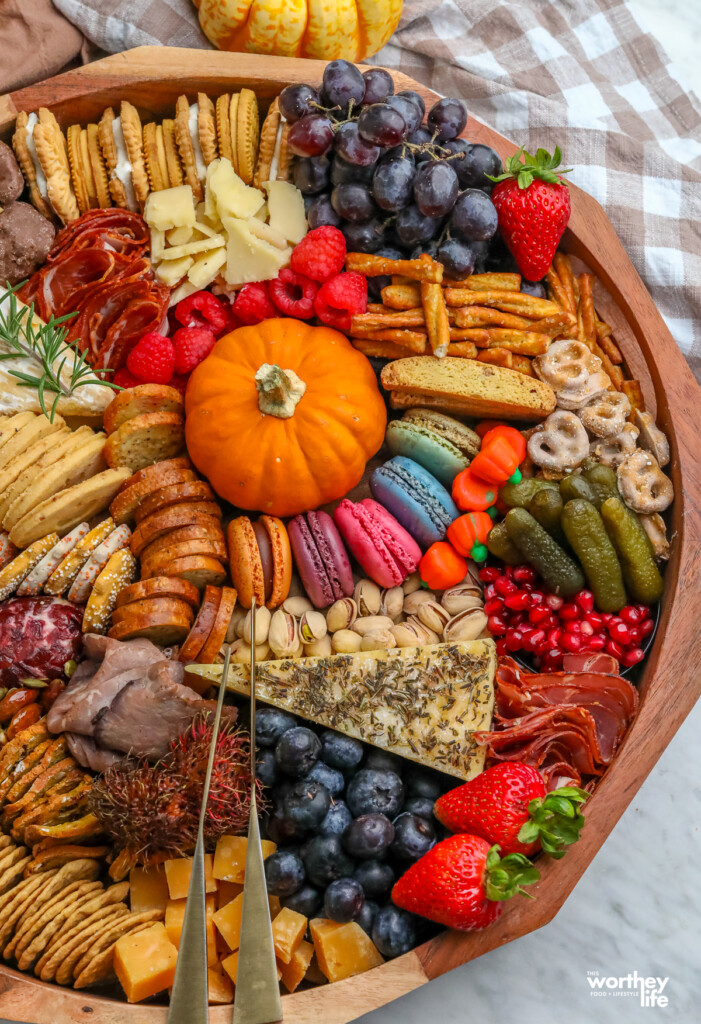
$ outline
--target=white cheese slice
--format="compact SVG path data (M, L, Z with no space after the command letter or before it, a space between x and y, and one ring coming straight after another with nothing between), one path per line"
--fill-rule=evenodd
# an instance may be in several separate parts
M193 285L190 281L186 279L177 287L171 293L169 304L169 308L171 308L183 299L189 296L199 290L197 286Z
M250 230L255 236L264 240L279 249L287 249L287 243L285 236L276 231L268 224L255 217L247 219L246 223Z
M201 252L210 250L226 245L226 240L224 235L216 234L214 236L201 239L184 244L164 249L161 259L164 261L175 260L185 256L191 256Z
M233 285L268 280L276 277L280 269L289 263L291 249L279 249L253 234L245 221L225 216L224 225L228 237L226 266L224 270L224 278L228 284Z
M264 184L268 195L269 223L272 229L284 236L292 245L300 242L307 232L307 224L302 193L291 182L279 181L269 181Z
M178 227L186 226L193 227L195 223L195 208L192 190L187 184L155 192L150 192L146 201L144 211L144 217L150 227L166 231Z
M265 197L259 190L246 185L235 172L229 160L222 158L211 163L207 169L207 178L205 204L205 210L209 218L215 213L222 222L225 217L247 218L255 215L265 201Z
M151 228L150 233L150 241L151 239L150 252L151 260L155 261L159 260L165 247L165 240L166 234L162 229Z
M158 279L169 287L174 287L184 278L194 263L193 256L184 256L178 259L163 261L159 264L156 270L156 275Z
M226 262L226 248L222 247L213 251L206 252L193 260L193 265L188 271L188 280L202 290L213 282L219 271Z
M175 246L185 244L193 240L193 236L194 228L188 225L185 225L169 229L165 234L165 236L169 246Z

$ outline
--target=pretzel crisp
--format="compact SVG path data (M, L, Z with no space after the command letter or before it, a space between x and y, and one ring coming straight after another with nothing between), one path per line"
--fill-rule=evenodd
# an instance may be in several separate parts
M554 341L545 354L539 356L534 359L534 370L539 377L557 391L567 388L577 389L585 385L591 373L600 369L601 363L582 342L570 339Z
M580 419L589 432L599 438L609 437L619 433L622 429L630 412L630 402L625 394L618 392L607 391L591 400L579 412Z
M647 514L661 512L668 508L674 497L674 489L671 481L662 471L653 455L641 449L637 449L622 461L617 470L618 486L622 496L627 505L636 512Z
M603 464L616 468L631 454L636 450L638 433L638 428L630 423L625 423L622 429L616 434L610 437L596 440L590 444L590 454L595 457Z
M527 444L527 451L533 463L545 469L560 471L575 469L589 454L589 440L585 429L580 420L574 413L556 409L530 437Z
M602 371L596 371L590 374L585 384L578 388L568 388L557 391L557 403L560 408L571 410L580 410L592 400L606 392L612 383L608 375Z

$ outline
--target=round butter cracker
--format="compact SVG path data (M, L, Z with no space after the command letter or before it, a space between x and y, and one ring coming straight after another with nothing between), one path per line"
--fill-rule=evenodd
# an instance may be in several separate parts
M203 197L203 189L197 171L195 154L191 136L189 120L190 116L190 107L186 95L181 95L176 102L176 113L174 121L174 127L175 137L184 171L185 182L192 188L195 201L200 201Z
M199 92L198 97L198 136L205 164L209 164L218 157L217 134L214 103L205 93Z
M231 98L229 94L222 94L217 99L215 107L216 126L218 141L218 145L219 157L227 159L233 164L231 137L231 125L229 117L230 104Z
M108 208L112 206L112 200L109 190L107 172L101 149L99 137L99 129L97 124L89 124L86 129L88 158L92 172L97 206L101 208Z
M256 95L252 90L244 88L239 95L237 114L237 136L236 140L237 154L237 172L244 182L250 185L253 179L258 152L259 138L260 131L258 107Z
M143 144L145 164L152 191L160 191L170 187L162 127L153 122L144 126L143 133Z
M279 127L282 120L278 105L278 101L275 97L264 120L260 136L260 144L253 182L256 187L262 189L264 183L270 180L270 173L276 145Z
M121 104L120 113L122 131L131 168L132 181L136 197L142 209L149 194L149 186L144 159L141 122L136 108L124 99Z

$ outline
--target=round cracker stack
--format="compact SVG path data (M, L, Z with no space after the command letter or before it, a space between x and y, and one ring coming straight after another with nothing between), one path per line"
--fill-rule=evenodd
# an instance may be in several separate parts
M258 153L260 130L258 106L256 94L252 90L244 88L240 91L236 117L237 173L247 185L252 184Z
M120 122L128 157L131 167L131 177L137 201L142 210L148 196L149 188L144 158L141 121L135 106L123 99L120 109Z
M169 186L176 187L183 184L183 171L175 136L175 127L173 119L165 119L162 124L164 145L166 156L166 163L168 172Z
M170 187L163 129L161 125L151 122L143 127L143 145L145 164L151 191L160 191Z
M46 108L39 108L39 123L35 126L33 135L37 156L47 182L48 197L53 209L61 220L66 224L76 220L80 212L72 186L66 140L53 113Z
M33 126L36 120L36 114L29 115L24 111L20 111L16 120L12 141L13 148L28 188L30 201L39 212L50 221L54 218L53 210L48 199L48 194L45 196L40 189L36 164L30 148L30 126Z
M287 144L289 125L283 118L279 110L278 98L276 97L271 104L261 129L260 141L253 182L256 187L262 189L265 183L271 180L288 180L290 157ZM273 164L277 155L277 165L273 174Z

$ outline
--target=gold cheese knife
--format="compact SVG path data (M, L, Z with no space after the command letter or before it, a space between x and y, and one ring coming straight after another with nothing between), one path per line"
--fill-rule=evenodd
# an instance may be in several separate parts
M167 1024L208 1024L208 997L204 851L204 825L216 747L226 687L221 685L214 719L213 732L203 789L197 839L194 854L176 968L167 1017ZM224 644L223 680L227 678L231 654L230 644Z
M240 942L235 993L233 1024L271 1024L282 1020L282 1011L258 819L256 796L256 678L255 633L256 601L253 597L251 612L250 707L251 761L251 798L243 896ZM222 677L221 691L225 691L228 672L228 663Z

